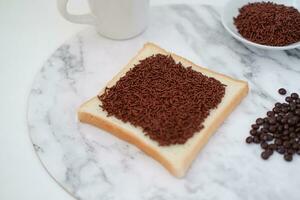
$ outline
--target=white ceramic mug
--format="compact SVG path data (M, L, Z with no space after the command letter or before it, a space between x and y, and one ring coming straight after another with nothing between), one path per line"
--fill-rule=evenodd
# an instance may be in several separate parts
M78 15L70 14L67 10L67 6L68 0L57 0L58 9L64 18L74 23L87 24L94 25L99 33L104 36L114 39L127 39L135 36L143 32L146 28L148 23L149 7L149 0L88 0L91 12L90 14Z

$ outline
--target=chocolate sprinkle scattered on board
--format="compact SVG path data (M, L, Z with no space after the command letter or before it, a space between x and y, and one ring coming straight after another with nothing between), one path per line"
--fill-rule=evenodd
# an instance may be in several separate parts
M129 122L135 126L141 127L144 133L157 142L162 146L177 144L183 144L197 132L202 129L204 120L208 117L210 110L216 108L225 94L225 85L213 78L206 76L199 72L195 71L190 67L185 67L180 63L176 63L172 57L160 54L157 54L142 60L126 73L115 85L110 88L106 88L103 94L98 97L103 104L99 106L108 113L108 116L114 116L124 122Z
M298 42L300 41L300 12L296 8L270 2L257 2L253 3L249 3L239 9L239 15L234 18L234 23L237 28L239 33L245 38L253 42L265 45L274 46L283 46Z

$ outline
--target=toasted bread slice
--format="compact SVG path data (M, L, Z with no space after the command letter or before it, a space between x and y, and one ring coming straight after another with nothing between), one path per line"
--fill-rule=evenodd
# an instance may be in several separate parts
M145 135L140 127L135 127L129 123L125 123L113 116L107 116L107 112L103 111L99 106L101 102L96 96L80 106L78 113L79 120L82 122L88 123L103 129L128 142L135 145L147 154L159 162L172 174L177 177L183 177L200 150L206 144L208 140L225 119L248 93L248 86L247 82L237 80L201 67L177 55L170 53L151 43L147 43L138 53L107 85L107 87L111 87L131 68L141 60L154 54L158 54L171 55L176 62L181 62L185 67L192 66L193 70L198 71L207 76L213 77L226 85L225 94L221 102L216 109L210 111L210 115L204 120L204 128L199 133L195 133L185 144L179 144L167 146L159 146L159 144ZM104 88L99 94L100 95L104 92Z

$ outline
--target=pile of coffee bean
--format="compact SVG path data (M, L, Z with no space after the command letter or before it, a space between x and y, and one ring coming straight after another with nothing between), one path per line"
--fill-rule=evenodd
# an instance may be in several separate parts
M298 93L291 93L291 95L285 97L285 102L283 103L277 102L272 110L266 113L266 117L262 118L257 118L255 124L251 124L250 136L246 138L246 143L251 144L249 143L259 144L263 150L261 154L262 159L266 160L272 155L274 151L282 155L286 161L292 161L295 154L300 155L300 99ZM287 93L286 89L280 88L277 92L282 95L286 95Z

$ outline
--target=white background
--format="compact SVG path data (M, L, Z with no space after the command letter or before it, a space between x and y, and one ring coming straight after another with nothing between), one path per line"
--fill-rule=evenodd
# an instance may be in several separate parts
M0 110L0 200L71 200L75 199L66 192L50 177L42 166L37 157L32 146L27 130L26 121L26 111L27 97L32 83L36 74L44 62L58 46L77 32L87 26L69 23L60 16L56 8L56 1L52 0L0 0ZM225 0L151 0L151 5L157 5L173 3L202 3L218 5L222 5ZM76 13L83 13L89 9L85 0L71 0L69 9Z

